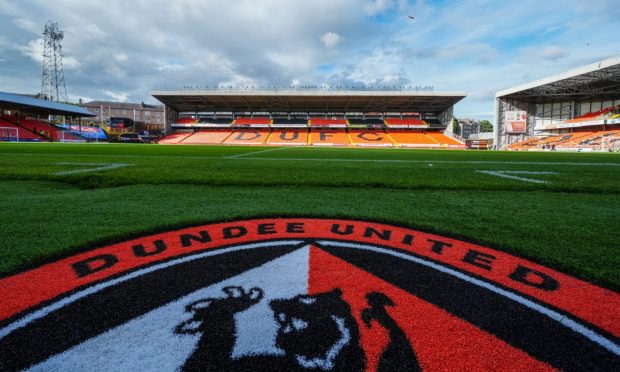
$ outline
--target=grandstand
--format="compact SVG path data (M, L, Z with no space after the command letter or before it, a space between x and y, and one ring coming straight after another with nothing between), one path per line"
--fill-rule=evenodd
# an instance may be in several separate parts
M213 144L236 145L311 146L434 148L454 149L465 148L464 144L452 136L450 123L453 117L453 106L467 95L463 92L389 91L308 91L287 90L281 91L186 90L182 91L156 91L151 94L165 105L167 136L158 142L164 144Z
M620 150L620 141L617 136L620 128L620 55L605 60L533 82L497 92L495 102L495 147L516 150L599 151Z
M32 142L47 141L48 139L41 135L33 132L21 127L12 121L4 116L0 118L0 141L11 141L28 142Z
M57 125L47 120L51 116L77 118L78 124L81 117L92 117L96 115L80 107L66 104L42 100L27 96L0 92L0 141L39 142L55 141L62 142L84 142L88 139L69 127L65 124Z
M85 138L71 132L61 127L56 126L48 122L27 117L20 120L14 117L15 122L22 127L35 133L39 133L43 136L52 141L73 142L85 142Z

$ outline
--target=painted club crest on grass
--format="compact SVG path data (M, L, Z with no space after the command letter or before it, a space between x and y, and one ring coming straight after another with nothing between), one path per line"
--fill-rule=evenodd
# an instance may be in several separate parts
M620 297L617 293L494 249L407 228L362 221L276 218L216 223L148 236L80 253L0 280L0 370L250 370L379 371L435 369L582 369L619 369Z

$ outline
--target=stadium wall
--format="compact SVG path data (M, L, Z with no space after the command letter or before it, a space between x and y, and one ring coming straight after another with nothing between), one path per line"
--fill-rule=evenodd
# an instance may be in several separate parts
M535 105L529 103L523 100L508 98L508 99L499 97L495 99L495 114L494 121L497 125L494 125L494 141L496 149L501 149L513 143L521 141L529 137L534 135L535 123ZM526 122L523 130L515 131L508 127L505 118L507 112L526 112Z

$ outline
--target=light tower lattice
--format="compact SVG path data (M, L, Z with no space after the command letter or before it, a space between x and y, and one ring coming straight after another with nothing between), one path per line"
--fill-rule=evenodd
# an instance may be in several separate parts
M58 30L58 24L48 20L43 33L44 38L43 65L41 95L43 99L60 102L67 102L68 100L64 76L62 57L62 50L61 41L64 37L63 32Z

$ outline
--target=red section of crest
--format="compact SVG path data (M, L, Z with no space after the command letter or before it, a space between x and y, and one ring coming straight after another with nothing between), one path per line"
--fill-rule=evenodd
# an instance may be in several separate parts
M385 328L374 321L369 329L362 321L360 313L369 306L365 297L368 293L380 292L388 296L397 306L387 308L388 313L405 333L411 343L423 370L517 370L540 371L554 370L550 366L533 358L526 353L512 346L433 305L411 295L355 267L316 248L312 248L310 255L309 294L315 294L330 291L335 288L340 288L343 292L342 298L351 304L353 314L359 326L361 343L368 360L367 371L375 371L382 352L387 345L389 336Z
M620 338L620 295L545 267L503 252L457 240L404 228L368 222L320 219L283 219L273 218L220 223L188 228L145 237L88 251L0 280L0 321L84 286L166 260L223 246L250 243L275 239L341 240L363 244L379 245L413 253L419 256L475 275L570 313ZM545 274L560 284L556 290L548 291L512 279L511 275L520 266ZM78 278L72 264L104 254L115 257L119 262L106 269ZM141 257L134 254L133 247L141 244L149 251L153 251L156 240L161 240L167 248L157 254ZM212 241L202 243L192 240L190 246L183 246L181 236L185 234L200 236L200 232L207 232ZM224 231L228 229L241 228L248 232L242 236L226 238ZM437 249L437 242L441 242L442 249ZM538 278L532 277L532 283Z

